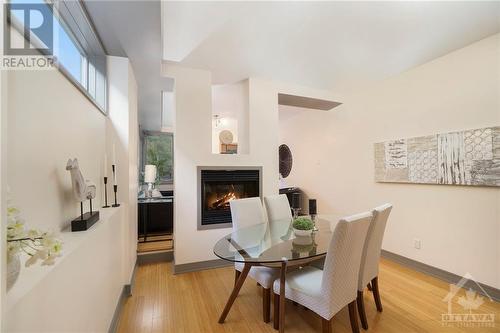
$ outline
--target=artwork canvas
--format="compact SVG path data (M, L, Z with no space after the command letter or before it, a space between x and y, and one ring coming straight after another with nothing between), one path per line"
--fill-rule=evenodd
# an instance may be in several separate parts
M468 185L477 186L500 186L500 126L492 127L403 139L392 140L375 144L374 150L375 156L375 181L380 182L392 182L434 184Z

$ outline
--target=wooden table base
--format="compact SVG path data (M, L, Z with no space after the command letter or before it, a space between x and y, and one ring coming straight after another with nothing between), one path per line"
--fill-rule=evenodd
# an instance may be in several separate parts
M279 332L282 333L284 332L285 318L285 280L286 276L287 262L283 261L281 265L280 278L280 287L279 308Z
M220 317L218 322L222 324L225 320L243 284L252 266L252 264L245 263L244 267L241 273L238 278L238 279L229 298L223 311Z
M238 277L235 284L231 294L226 304L224 309L219 318L218 323L223 324L235 300L238 295L241 288L252 266L259 266L260 264L245 263L244 267L241 273ZM280 276L280 284L279 307L279 332L282 333L284 332L285 311L285 282L287 266L287 262L286 260L281 263ZM276 311L274 315L276 316ZM275 306L276 309L276 303Z

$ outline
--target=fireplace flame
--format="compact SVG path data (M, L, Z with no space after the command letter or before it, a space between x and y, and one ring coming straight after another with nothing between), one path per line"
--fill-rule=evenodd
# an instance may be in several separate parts
M220 198L219 198L212 203L212 209L217 209L226 208L229 206L229 202L233 200L238 199L238 197L234 189L234 187L232 187L232 191L229 192L225 194Z

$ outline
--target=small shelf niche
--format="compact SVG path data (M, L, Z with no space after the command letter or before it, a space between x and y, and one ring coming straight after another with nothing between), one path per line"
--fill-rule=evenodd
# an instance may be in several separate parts
M249 154L249 127L248 94L248 80L244 80L233 84L217 85L212 85L212 154Z

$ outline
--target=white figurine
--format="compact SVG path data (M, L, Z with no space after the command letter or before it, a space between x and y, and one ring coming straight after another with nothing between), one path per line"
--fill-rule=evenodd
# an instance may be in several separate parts
M72 160L70 158L67 163L66 170L69 170L71 175L73 189L73 193L78 202L82 202L88 199L93 200L96 195L96 184L89 180L85 180L79 168L78 161L76 158Z

